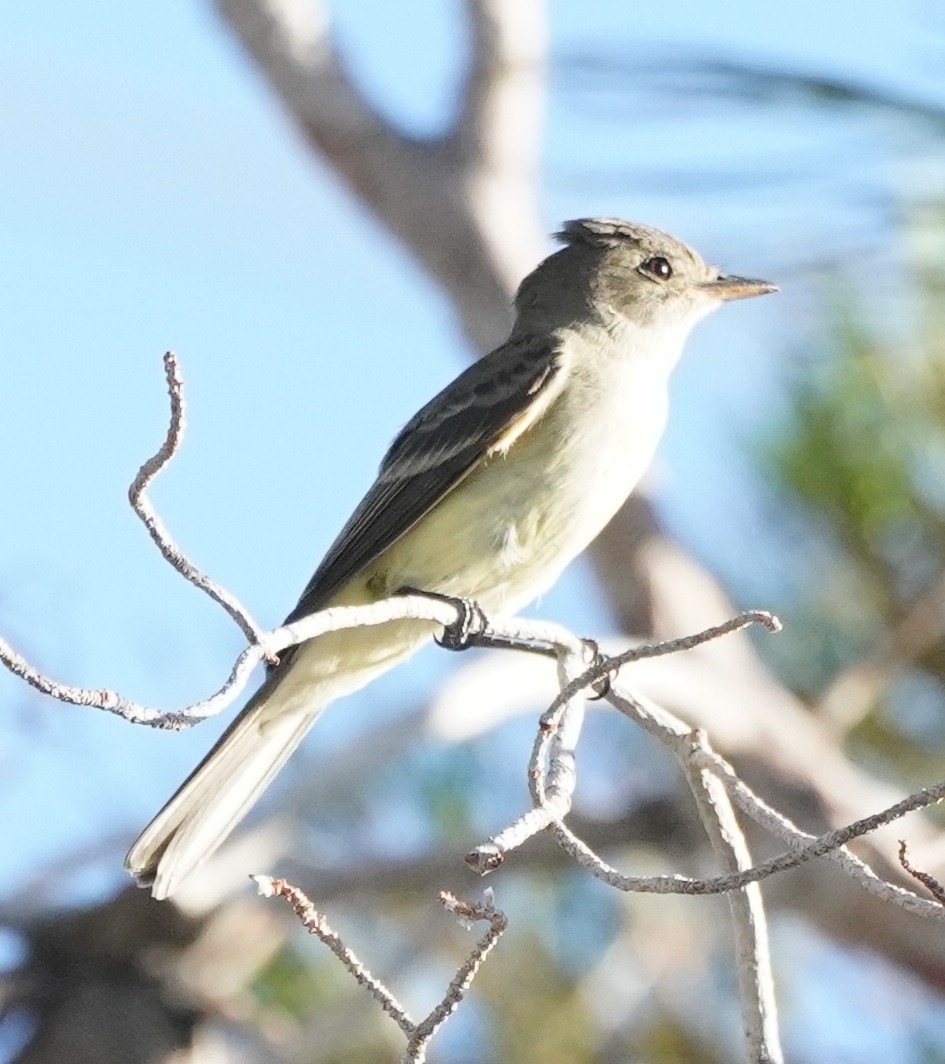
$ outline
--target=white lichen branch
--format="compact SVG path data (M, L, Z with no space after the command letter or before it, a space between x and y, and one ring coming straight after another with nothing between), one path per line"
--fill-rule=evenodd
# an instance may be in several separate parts
M581 729L585 699L595 685L606 682L624 665L635 661L690 649L758 622L774 633L780 629L779 619L764 611L750 611L696 634L654 644L637 645L618 655L599 659L588 667L588 654L597 647L585 640L577 640L570 633L558 632L555 639L546 640L556 650L561 690L541 718L526 771L533 808L507 828L470 852L465 859L478 873L484 874L497 868L507 852L519 846L537 832L562 823L570 809L576 778L574 751ZM691 731L684 723L666 714L665 719L654 723L652 730L664 742L668 733L683 739Z
M611 866L569 830L565 822L575 782L573 754L579 729L562 727L573 698L582 703L595 684L616 671L617 664L694 646L756 622L775 632L779 627L777 619L761 611L752 611L690 637L634 648L580 671L579 644L572 640L558 644L559 659L572 664L562 675L562 689L540 719L527 772L533 808L508 827L468 853L466 861L482 875L501 865L504 855L541 830L549 830L561 846L587 870L618 890L648 893L715 894L734 891L822 856L829 856L868 890L909 911L938 920L945 920L945 908L880 878L844 845L914 811L945 799L945 782L914 793L879 812L818 836L803 831L752 792L724 759L711 748L706 737L666 710L613 681L605 697L619 710L661 742L682 765L687 774L705 769L714 773L744 813L790 845L789 852L729 874L704 878L670 875L641 877L628 875ZM551 801L545 783L552 778L556 747L564 756Z
M430 622L446 627L455 623L462 612L456 606L419 595L404 595L361 606L340 606L327 609L285 626L260 634L261 642L246 647L238 656L225 683L209 697L177 710L160 710L132 700L116 691L69 686L43 674L13 649L9 643L0 637L0 663L38 690L63 702L102 709L120 716L132 723L169 730L184 730L216 714L233 703L246 686L254 668L269 655L332 631L365 626L372 626L405 619ZM510 626L510 631L518 636L526 628L518 618ZM500 637L504 634L502 624L497 621L494 626ZM537 629L544 634L546 629L543 625Z
M777 1019L777 1009L767 924L760 885L756 882L727 893L735 943L735 957L744 1032L750 1060L775 1064L783 1062ZM686 776L711 846L720 864L732 874L752 868L752 861L746 840L725 787L711 769L697 766L691 757L685 761ZM701 732L693 732L693 747L702 747L707 741Z
M241 629L252 644L262 642L263 633L244 606L229 592L192 564L173 540L147 496L147 490L153 480L170 462L181 446L186 420L186 410L183 380L175 352L169 351L164 354L164 367L170 405L169 425L165 439L158 451L142 464L128 491L129 502L163 556L183 577L207 594L222 607Z

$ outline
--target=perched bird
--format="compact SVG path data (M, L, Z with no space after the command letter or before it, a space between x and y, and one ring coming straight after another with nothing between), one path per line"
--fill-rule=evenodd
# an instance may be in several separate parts
M379 474L309 582L287 623L331 606L369 603L407 588L473 600L486 611L514 612L546 590L609 521L641 478L657 446L667 415L667 380L693 325L722 302L776 291L770 283L720 273L683 243L655 229L614 218L569 221L558 235L565 245L524 279L515 298L516 318L509 340L463 372L407 423L383 458ZM166 898L227 836L279 770L329 702L358 689L429 642L437 627L430 622L407 620L327 634L285 651L258 691L205 758L135 842L125 867L158 898Z

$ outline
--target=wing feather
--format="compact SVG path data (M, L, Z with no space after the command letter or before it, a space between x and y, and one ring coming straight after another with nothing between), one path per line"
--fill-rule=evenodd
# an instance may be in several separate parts
M285 624L323 608L339 588L399 539L492 452L509 448L514 439L541 415L559 391L562 362L560 349L547 339L523 337L507 343L468 368L415 415L396 438L382 461L378 477L332 545ZM290 655L282 654L283 666Z

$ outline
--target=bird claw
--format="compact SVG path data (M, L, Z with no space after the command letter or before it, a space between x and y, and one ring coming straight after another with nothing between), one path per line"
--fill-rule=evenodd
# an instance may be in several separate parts
M458 610L458 617L453 623L444 627L442 636L433 638L438 645L448 650L459 651L465 650L474 645L473 638L486 630L488 622L482 608L473 600L462 597L441 596L443 600L448 602Z
M448 650L459 651L465 650L475 645L474 639L486 631L488 622L484 612L476 601L462 596L455 596L412 587L403 587L398 590L398 594L412 594L421 595L453 606L457 611L457 619L450 624L444 626L442 636L434 636L434 641L440 646Z
M612 685L610 675L609 674L602 677L591 685L595 693L590 700L601 700L607 697L611 690ZM585 638L581 641L592 651L593 655L592 667L606 661L606 656L600 650L599 645L596 640L589 638Z

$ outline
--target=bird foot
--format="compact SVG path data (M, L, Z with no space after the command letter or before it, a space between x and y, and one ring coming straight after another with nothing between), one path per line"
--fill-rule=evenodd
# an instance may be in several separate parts
M398 590L398 594L414 594L424 596L453 606L459 612L456 621L443 627L442 636L433 638L438 645L448 650L461 651L477 645L476 639L484 633L488 627L488 622L484 612L476 601L462 596L455 596L412 587L403 587Z
M611 690L611 676L608 674L595 681L592 687L595 693L592 697L592 700L600 700L607 697ZM607 657L601 652L597 641L589 638L585 638L581 640L587 648L592 652L593 656L591 667L595 666L607 660Z

